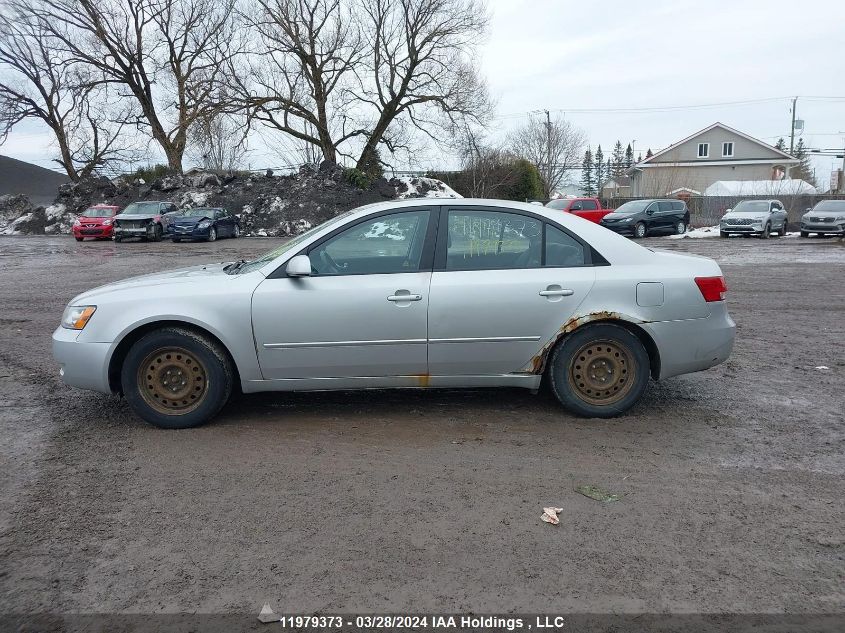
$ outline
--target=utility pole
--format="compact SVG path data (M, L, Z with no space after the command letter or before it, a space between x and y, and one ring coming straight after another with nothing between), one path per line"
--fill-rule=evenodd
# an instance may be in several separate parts
M790 132L790 155L793 155L794 143L795 130L796 110L797 97L794 97L792 103L791 131Z
M547 155L546 184L548 197L551 197L552 193L551 189L552 187L551 179L552 171L551 158L552 154L551 141L551 127L550 114L549 110L545 110L546 117L547 139Z

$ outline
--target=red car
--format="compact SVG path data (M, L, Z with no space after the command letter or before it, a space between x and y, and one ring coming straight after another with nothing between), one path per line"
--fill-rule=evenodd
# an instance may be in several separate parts
M97 239L111 239L113 234L113 218L120 211L120 206L106 205L94 205L82 213L74 222L72 228L72 232L76 241L81 242L84 238L89 237Z
M573 198L565 198L553 199L544 206L573 214L598 224L602 218L612 212L613 209L603 208L598 198L584 197L577 197Z

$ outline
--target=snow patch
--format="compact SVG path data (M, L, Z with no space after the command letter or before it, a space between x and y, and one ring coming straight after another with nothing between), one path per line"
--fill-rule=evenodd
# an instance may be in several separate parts
M398 190L398 199L417 198L462 198L462 196L440 180L424 177L406 177L408 176L394 179L400 183Z
M206 206L210 197L212 196L212 192L203 192L187 191L181 197L179 203L180 208L193 208Z
M695 239L700 238L719 237L720 233L720 229L719 225L714 225L716 226L702 227L690 230L686 233L667 236L671 239L676 239L691 238Z

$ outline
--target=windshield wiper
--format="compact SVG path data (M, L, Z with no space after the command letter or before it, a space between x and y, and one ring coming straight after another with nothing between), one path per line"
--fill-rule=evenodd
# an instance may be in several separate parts
M222 269L229 274L233 274L248 262L244 258L229 264Z

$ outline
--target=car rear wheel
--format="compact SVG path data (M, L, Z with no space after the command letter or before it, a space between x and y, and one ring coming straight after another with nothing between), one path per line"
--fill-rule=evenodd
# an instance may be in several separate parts
M782 237L786 236L787 232L787 223L788 222L784 221L778 233L779 236Z
M217 237L217 233L215 228L213 226L209 228L209 233L206 241L211 242L216 241Z
M239 225L236 224L234 228L233 235L234 238L239 238L240 236L240 229Z
M643 345L637 337L624 327L608 323L604 323L580 328L563 340L554 350L549 367L549 377L553 392L562 405L574 413L587 417L609 418L624 413L640 399L647 385L649 377L649 357Z
M180 429L202 425L218 413L231 394L234 374L228 357L219 345L192 331L177 327L169 327L154 331L144 336L131 347L121 370L121 382L127 402L134 413L149 423L161 428Z
M676 234L683 234L687 231L687 226L685 222L682 220L677 222L675 226L675 230Z
M644 238L647 233L647 228L644 222L638 222L634 228L634 236L637 238Z

